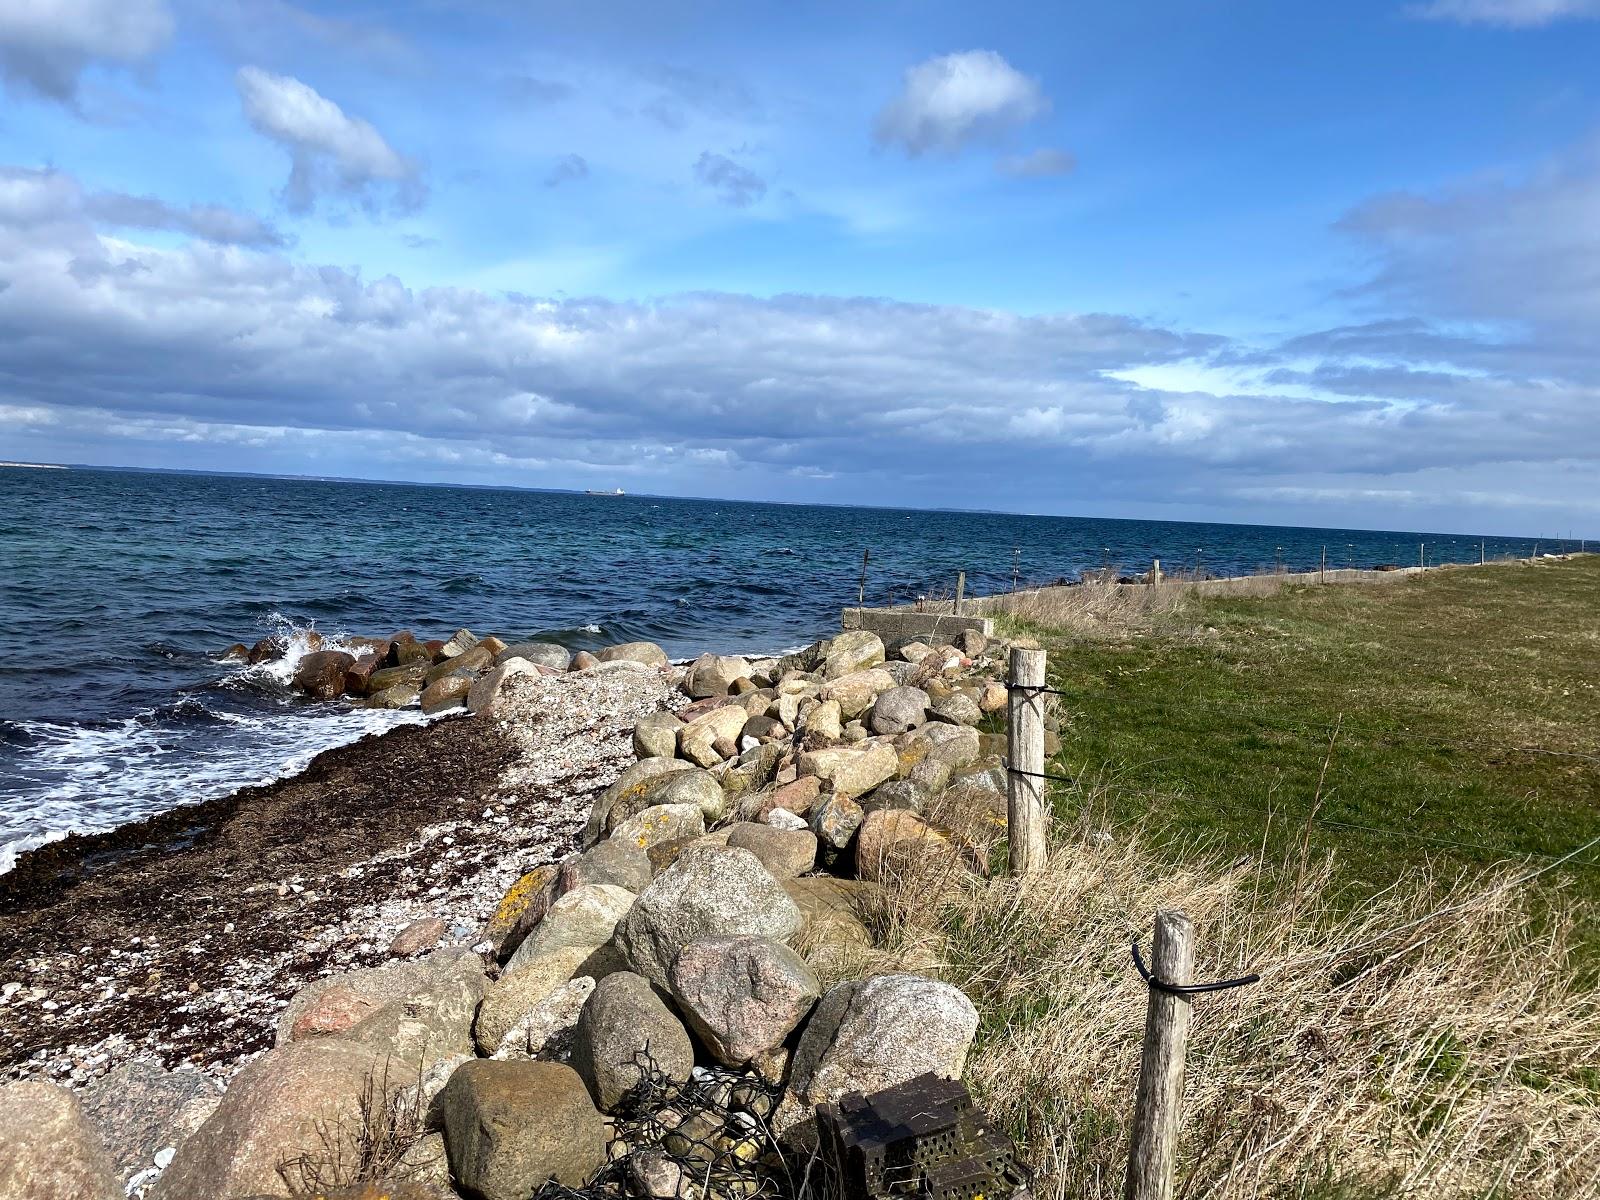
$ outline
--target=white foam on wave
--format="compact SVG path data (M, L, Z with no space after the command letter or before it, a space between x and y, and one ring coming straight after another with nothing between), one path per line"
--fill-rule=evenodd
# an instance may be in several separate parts
M25 808L0 809L0 874L12 869L20 853L73 833L101 832L160 812L227 794L242 787L269 782L301 771L318 753L398 726L431 720L416 709L371 709L335 704L313 705L289 699L289 688L297 663L310 649L310 630L275 614L268 621L288 645L282 659L240 667L221 684L264 693L270 708L256 714L211 709L196 692L183 697L183 702L201 705L220 725L166 725L152 712L106 726L86 727L27 721L15 725L30 738L19 765L32 783ZM341 635L323 633L321 649L349 649Z

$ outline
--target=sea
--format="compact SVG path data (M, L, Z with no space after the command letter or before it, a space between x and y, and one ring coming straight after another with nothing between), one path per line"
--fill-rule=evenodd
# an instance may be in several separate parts
M19 852L74 831L93 832L295 772L319 752L422 716L303 701L288 683L311 629L327 639L413 630L419 638L446 637L457 628L590 649L628 640L655 640L676 658L705 652L781 652L830 634L863 585L868 605L952 594L960 570L971 595L1066 579L1109 566L1142 571L1156 557L1168 568L1232 574L1276 567L1355 566L1416 563L1421 541L1430 562L1476 560L1485 541L1488 555L1531 554L1535 541L1455 535L762 503L509 489L80 468L50 470L0 467L0 852L0 871L9 870ZM270 634L289 638L289 658L252 667L223 659L223 649Z

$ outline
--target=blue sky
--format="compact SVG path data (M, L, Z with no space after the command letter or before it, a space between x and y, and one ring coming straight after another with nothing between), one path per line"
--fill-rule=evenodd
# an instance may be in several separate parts
M1600 532L1600 0L1356 0L1338 5L1174 2L1113 5L392 3L323 5L285 0L0 0L0 457L790 499L1515 533Z

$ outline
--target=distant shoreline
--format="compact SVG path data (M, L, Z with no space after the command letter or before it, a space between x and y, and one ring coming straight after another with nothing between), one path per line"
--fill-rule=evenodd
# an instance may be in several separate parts
M61 464L4 461L0 461L0 468L17 468L26 469L59 470L65 471L71 468Z

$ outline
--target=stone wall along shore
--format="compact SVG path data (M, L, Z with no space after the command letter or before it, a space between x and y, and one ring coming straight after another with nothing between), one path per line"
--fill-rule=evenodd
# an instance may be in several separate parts
M900 868L936 853L979 875L987 864L932 818L933 800L956 792L1003 827L1006 782L1000 763L1006 646L968 629L956 645L892 644L855 630L778 659L706 655L681 668L648 642L610 648L594 656L461 633L435 644L399 634L358 650L314 650L299 661L295 683L316 698L463 708L520 736L551 717L552 675L568 672L657 679L672 689L633 729L634 762L593 796L580 850L517 878L470 943L442 945L447 923L424 916L393 940L390 964L332 975L303 987L279 1018L275 1046L250 1062L219 1097L175 1089L167 1106L141 1088L136 1115L100 1100L92 1113L72 1090L34 1081L0 1088L0 1195L57 1198L147 1194L159 1200L341 1194L333 1184L384 1183L392 1195L526 1200L548 1179L577 1188L603 1175L620 1194L675 1200L702 1195L695 1171L713 1161L743 1164L746 1173L729 1193L791 1192L788 1164L815 1144L815 1106L932 1074L959 1079L978 1024L972 1002L949 984L911 973L848 977L874 939L869 919L880 891ZM685 1089L643 1125L632 1120L643 1082ZM257 661L273 648L237 649Z

